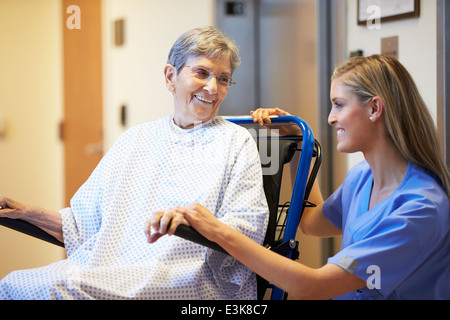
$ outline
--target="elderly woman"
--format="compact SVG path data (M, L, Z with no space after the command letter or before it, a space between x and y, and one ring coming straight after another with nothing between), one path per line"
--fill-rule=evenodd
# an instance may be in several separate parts
M450 175L441 155L433 121L408 71L393 57L376 55L367 58L355 57L334 71L330 94L332 105L328 120L336 129L338 151L348 153L360 151L364 154L365 160L350 170L343 184L324 202L316 185L311 200L320 205L303 215L300 227L307 234L322 237L342 236L342 249L321 268L313 269L273 253L244 236L221 223L199 204L177 210L185 215L190 224L210 240L216 242L240 261L262 276L296 297L306 299L450 299L450 220L449 209ZM270 123L270 114L287 115L282 109L259 109L252 113L255 122Z
M145 241L160 237L155 233L147 239L144 230L148 230L147 221L163 229L173 217L173 225L180 224L182 216L170 208L196 203L202 204L222 222L239 231L259 243L263 242L268 211L262 185L262 174L255 143L247 130L217 117L216 113L232 82L231 74L239 64L238 49L229 38L213 27L193 29L179 37L171 49L164 71L166 84L174 99L174 115L131 128L120 137L102 160L91 176L72 198L70 207L55 212L21 204L0 196L0 216L23 219L36 225L65 243L68 259L41 268L13 272L0 281L0 298L8 299L256 299L256 277L250 270L228 256L177 237L163 237L154 245Z

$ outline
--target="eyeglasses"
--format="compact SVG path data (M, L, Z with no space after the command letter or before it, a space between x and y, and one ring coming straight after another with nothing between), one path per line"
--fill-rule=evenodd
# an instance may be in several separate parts
M230 74L225 73L221 74L218 75L208 71L201 67L195 66L184 66L190 68L193 73L195 77L201 80L207 80L211 79L212 76L215 76L218 84L224 87L228 87L234 84L236 84L232 79Z

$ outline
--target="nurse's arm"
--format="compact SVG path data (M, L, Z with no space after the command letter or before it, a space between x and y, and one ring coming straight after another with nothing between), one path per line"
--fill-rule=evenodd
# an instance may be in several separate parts
M313 269L268 250L264 247L257 244L234 229L227 228L227 231L220 233L216 242L221 246L229 253L242 263L270 282L284 290L297 299L328 299L365 287L365 281L354 275L333 264L328 264L318 269Z
M333 224L324 216L322 208L324 201L318 185L317 180L313 186L309 199L311 202L316 204L318 206L311 208L306 208L302 216L300 223L300 228L303 233L307 235L327 238L341 235L342 231Z
M365 281L333 264L328 264L318 269L308 267L273 252L260 245L234 229L220 222L210 213L198 204L187 208L181 208L180 211L194 228L208 239L217 243L231 255L252 270L273 284L299 299L329 299L367 286Z

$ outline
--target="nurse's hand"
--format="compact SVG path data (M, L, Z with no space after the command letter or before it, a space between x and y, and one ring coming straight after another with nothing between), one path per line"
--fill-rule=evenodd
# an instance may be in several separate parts
M188 221L184 217L182 214L177 212L175 208L171 208L166 210L152 212L150 219L146 222L145 232L147 239L147 243L152 243L156 242L159 238L165 235L173 235L177 227L181 224L189 225Z
M224 232L229 227L218 220L209 209L197 203L193 203L189 205L184 207L179 207L175 210L184 216L184 217L193 228L209 240L215 242L217 242L220 237Z
M279 136L289 136L287 135L296 136L301 136L302 132L300 128L296 125L289 125L271 126L271 121L270 116L276 115L287 116L292 115L284 110L277 108L261 108L250 112L254 123L258 123L262 127L266 125L270 129L279 129Z
M258 122L261 127L265 125L265 124L270 125L271 123L270 116L273 115L290 115L289 113L281 109L277 108L260 108L254 111L250 111L250 113L255 123Z

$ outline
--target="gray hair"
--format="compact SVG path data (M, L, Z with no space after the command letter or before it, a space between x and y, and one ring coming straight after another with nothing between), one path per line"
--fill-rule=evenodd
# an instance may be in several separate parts
M210 26L191 29L180 36L176 41L169 52L168 63L174 66L179 73L189 57L196 57L203 56L210 57L228 55L230 56L231 70L231 74L240 65L239 50L234 41L229 37L216 28L211 26Z

